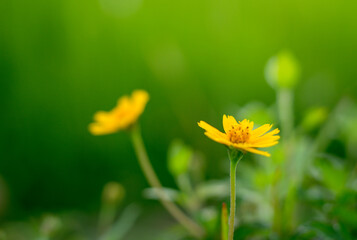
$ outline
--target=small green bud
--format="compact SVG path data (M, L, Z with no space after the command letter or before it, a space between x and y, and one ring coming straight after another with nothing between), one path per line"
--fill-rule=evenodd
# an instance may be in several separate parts
M295 87L298 81L300 73L300 68L298 62L293 55L293 54L288 51L282 51L274 56L270 58L265 68L265 76L268 83L274 88L282 88L291 89Z
M125 195L125 190L123 186L117 182L108 182L104 187L102 195L103 202L111 204L117 204L124 199Z

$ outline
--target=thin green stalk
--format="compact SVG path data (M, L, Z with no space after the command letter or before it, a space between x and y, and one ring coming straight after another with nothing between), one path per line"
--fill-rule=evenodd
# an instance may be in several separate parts
M274 212L273 218L273 222L272 226L274 231L278 233L280 233L282 224L281 223L282 217L281 219L282 213L281 208L279 200L278 189L278 182L281 178L281 172L280 167L278 167L275 169L274 178L271 189L272 199L272 204Z
M278 113L282 130L283 137L285 141L290 138L293 131L294 118L293 107L294 96L292 90L290 89L279 89L277 93L277 95Z
M243 157L243 153L237 150L233 149L229 149L230 165L230 208L229 225L228 240L233 240L234 232L234 227L236 208L236 170L238 163L241 159Z
M292 89L288 89L282 88L277 91L277 97L278 113L281 127L281 131L283 142L283 148L285 159L283 167L288 174L287 179L288 185L288 189L296 189L292 186L294 179L295 173L292 162L293 161L295 148L294 143L294 114L293 110L294 100L294 94ZM294 220L294 216L295 206L293 202L290 203L290 209L286 209L287 201L284 201L280 207L278 192L274 191L275 206L274 213L273 224L274 228L281 237L288 229L286 228L293 228L292 224ZM294 194L292 191L290 194Z
M131 130L131 135L132 141L139 164L147 180L151 186L155 189L159 199L162 204L175 219L181 224L194 236L198 238L202 238L205 234L205 232L201 226L200 226L190 218L179 208L171 201L167 197L164 192L161 184L153 169L148 157L141 135L139 127L136 124Z
M98 227L99 227L99 231L102 232L109 226L112 224L115 218L117 211L117 207L115 204L111 204L104 202L103 201L101 208L99 216Z

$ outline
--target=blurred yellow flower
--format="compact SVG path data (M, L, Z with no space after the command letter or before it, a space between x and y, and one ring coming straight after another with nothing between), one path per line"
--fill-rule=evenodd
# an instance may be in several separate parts
M94 135L101 135L113 133L118 131L129 127L137 121L138 117L142 114L149 99L149 95L146 91L142 90L137 90L132 93L131 97L128 96L124 96L119 99L116 107L109 112L101 111L97 112L94 116L94 121L96 122L90 124L89 127L90 132Z
M260 127L253 130L254 123L251 121L245 119L242 121L237 122L233 116L229 116L223 115L223 125L225 133L220 132L220 131L203 121L200 121L198 124L200 127L206 130L205 135L217 142L223 144L227 145L229 147L233 147L246 153L246 151L262 155L269 157L270 153L263 151L255 149L260 148L269 147L277 144L281 136L275 135L280 132L279 129L275 129L269 132L268 131L272 128L272 124L266 124Z

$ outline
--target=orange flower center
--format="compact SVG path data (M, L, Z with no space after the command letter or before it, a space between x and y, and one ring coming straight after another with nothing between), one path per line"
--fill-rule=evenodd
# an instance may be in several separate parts
M130 110L128 109L121 109L121 111L118 111L115 115L117 119L121 119L126 117L126 116L130 115Z
M239 124L233 126L232 127L227 134L229 141L231 141L233 143L244 143L248 141L250 137L250 131L249 126L243 127Z

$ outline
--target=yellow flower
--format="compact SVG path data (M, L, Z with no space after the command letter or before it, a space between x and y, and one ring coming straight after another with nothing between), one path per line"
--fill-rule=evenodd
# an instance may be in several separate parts
M272 128L272 124L266 124L260 127L253 130L254 123L251 121L245 119L242 121L237 122L233 116L229 116L223 115L223 125L225 133L220 132L220 131L203 121L200 121L198 124L200 127L206 130L205 135L217 142L237 149L246 152L246 151L262 155L269 157L270 153L263 151L255 149L260 148L269 147L277 144L281 136L275 135L280 132L279 129L275 129L269 132L268 131Z
M97 112L94 116L95 122L90 124L89 127L90 132L94 135L101 135L113 133L118 131L129 127L136 122L138 118L142 113L149 99L149 95L146 91L142 90L137 90L133 92L131 97L127 96L124 96L119 99L116 107L109 112L101 111Z

